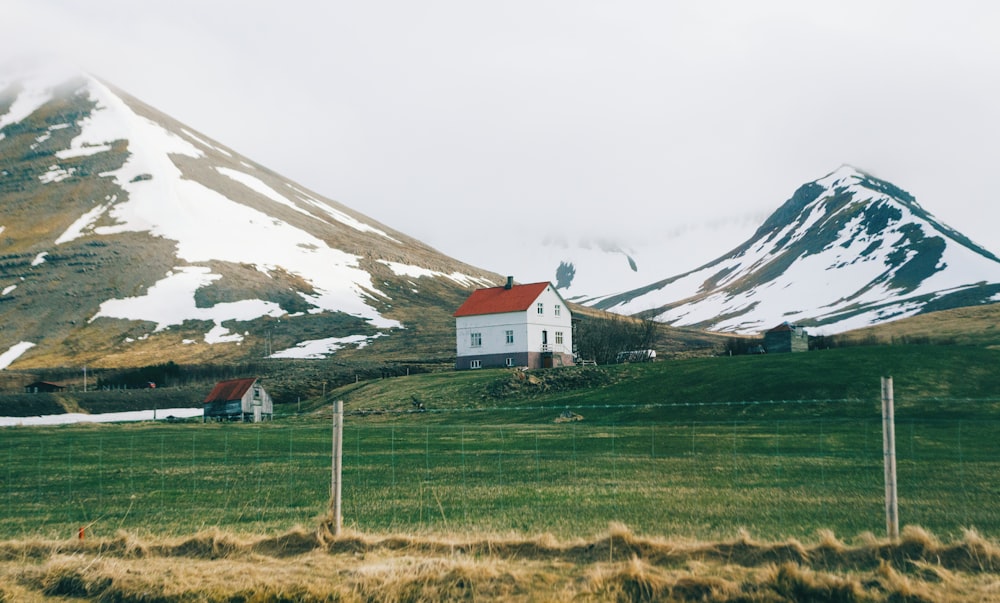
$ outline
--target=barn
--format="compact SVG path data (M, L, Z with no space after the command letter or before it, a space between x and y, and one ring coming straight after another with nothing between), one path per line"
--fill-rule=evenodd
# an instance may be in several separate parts
M42 381L36 381L29 384L24 387L26 393L51 393L64 391L67 386L58 383Z
M808 335L803 327L785 322L764 333L764 347L767 353L804 352L809 350Z
M203 421L213 420L220 421L254 422L269 421L273 419L273 403L271 398L257 378L242 378L218 382L205 399Z

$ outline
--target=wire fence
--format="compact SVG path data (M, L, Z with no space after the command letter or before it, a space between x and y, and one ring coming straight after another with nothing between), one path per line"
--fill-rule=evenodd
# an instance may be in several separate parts
M810 537L823 528L848 537L867 532L885 534L884 485L881 420L870 404L792 403L722 405L710 413L687 413L682 405L643 406L630 416L593 407L565 413L530 408L347 416L343 436L343 515L346 528L367 532L422 532L551 533L561 537L587 536L606 530L610 522L620 522L641 533L708 539L729 538L742 529L762 538ZM163 535L184 534L211 527L249 533L270 533L297 525L313 526L328 509L331 478L331 424L293 420L264 424L145 423L130 425L0 429L1 537L76 535L81 527L89 534L111 535L119 530ZM919 525L944 538L971 527L988 536L1000 534L1000 445L994 401L952 404L956 411L930 417L896 415L900 523Z

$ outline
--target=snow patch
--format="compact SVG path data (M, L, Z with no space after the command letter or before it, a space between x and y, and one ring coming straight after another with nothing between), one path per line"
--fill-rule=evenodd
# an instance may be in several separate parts
M10 285L4 288L0 294L1 295L5 296L12 292L16 289L18 285L14 284L16 285Z
M45 257L46 258L49 252L41 252L35 256L30 265L35 266L39 265L45 262Z
M23 341L12 346L6 351L0 354L0 371L8 367L22 355L37 344L34 343Z
M335 337L316 340L311 340L300 342L293 347L273 353L269 358L319 359L323 358L341 349L347 345L356 345L358 349L364 348L373 339L379 336L354 335L340 338Z
M84 214L68 227L66 231L56 239L55 244L58 245L71 241L83 236L83 231L93 225L107 210L113 200L108 204L99 205Z
M300 199L306 203L324 212L337 221L360 232L365 232L377 234L394 242L401 243L401 242L379 229L364 223L341 211L313 197L304 191L293 186L289 186L300 195Z
M203 416L204 412L203 408L165 408L167 409L131 411L112 413L86 414L82 413L71 413L25 417L0 417L0 427L23 426L42 426L87 423L131 422L138 421L162 420L170 417L179 418L189 418Z
M12 104L6 114L0 116L0 130L11 124L17 123L28 117L38 109L53 98L52 82L31 81L26 83L25 88L18 96ZM7 86L0 86L1 90Z
M203 146L221 153L232 158L232 154L226 150L198 136L192 132L184 128L181 128L181 132L185 135Z
M44 184L59 182L72 176L75 172L76 168L65 169L57 165L52 165L47 172L39 176L39 180Z
M260 194L278 203L305 215L312 217L310 213L304 210L263 182L254 176L233 169L222 167L216 167L216 170L221 174L226 176Z
M60 159L66 159L75 158L93 155L111 150L113 148L108 144L90 144L85 142L77 144L75 138L74 145L69 149L56 152L55 156Z
M279 317L284 313L278 304L260 300L246 300L217 304L209 308L196 307L195 292L200 288L208 285L222 276L210 272L209 268L197 266L177 267L165 277L150 287L146 295L105 301L89 322L101 317L156 322L155 332L160 332L170 326L180 325L186 320L211 321L215 325L205 336L206 343L238 342L243 340L242 335L232 334L221 324L228 320L246 321L265 316Z
M390 268L396 276L406 276L414 278L427 277L435 277L446 278L464 286L475 286L488 287L494 285L489 280L457 272L449 274L420 267L401 263L383 260L378 261Z

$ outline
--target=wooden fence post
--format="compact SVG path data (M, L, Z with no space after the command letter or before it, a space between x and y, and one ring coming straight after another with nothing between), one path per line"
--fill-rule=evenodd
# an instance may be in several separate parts
M343 422L343 400L337 400L334 404L333 414L332 457L331 503L333 518L333 533L335 537L341 535L342 523L341 501L342 489L342 444Z
M891 377L882 377L882 411L885 484L885 503L887 536L892 540L897 540L899 536L898 503L897 494L894 416L893 382Z

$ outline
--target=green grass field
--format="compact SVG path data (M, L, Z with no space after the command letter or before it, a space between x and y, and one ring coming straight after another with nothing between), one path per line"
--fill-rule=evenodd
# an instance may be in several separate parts
M852 348L786 356L697 359L641 365L552 370L526 381L510 371L445 372L363 382L329 394L346 402L343 488L345 525L368 533L552 533L562 538L585 537L604 532L611 521L623 523L638 533L707 540L730 538L742 529L759 538L809 537L825 528L846 539L867 532L885 534L879 375L894 376L901 523L918 525L942 537L957 536L968 527L995 538L1000 532L1000 472L998 352L974 348L911 346L894 348ZM257 535L315 523L327 510L330 480L330 409L323 400L283 406L275 423L261 425L173 424L90 425L5 429L0 432L0 539L25 536L71 537L83 526L89 534L110 536L119 530L152 535L188 534L208 526ZM581 421L555 423L565 409L583 416ZM415 411L414 400L424 403L426 412Z

